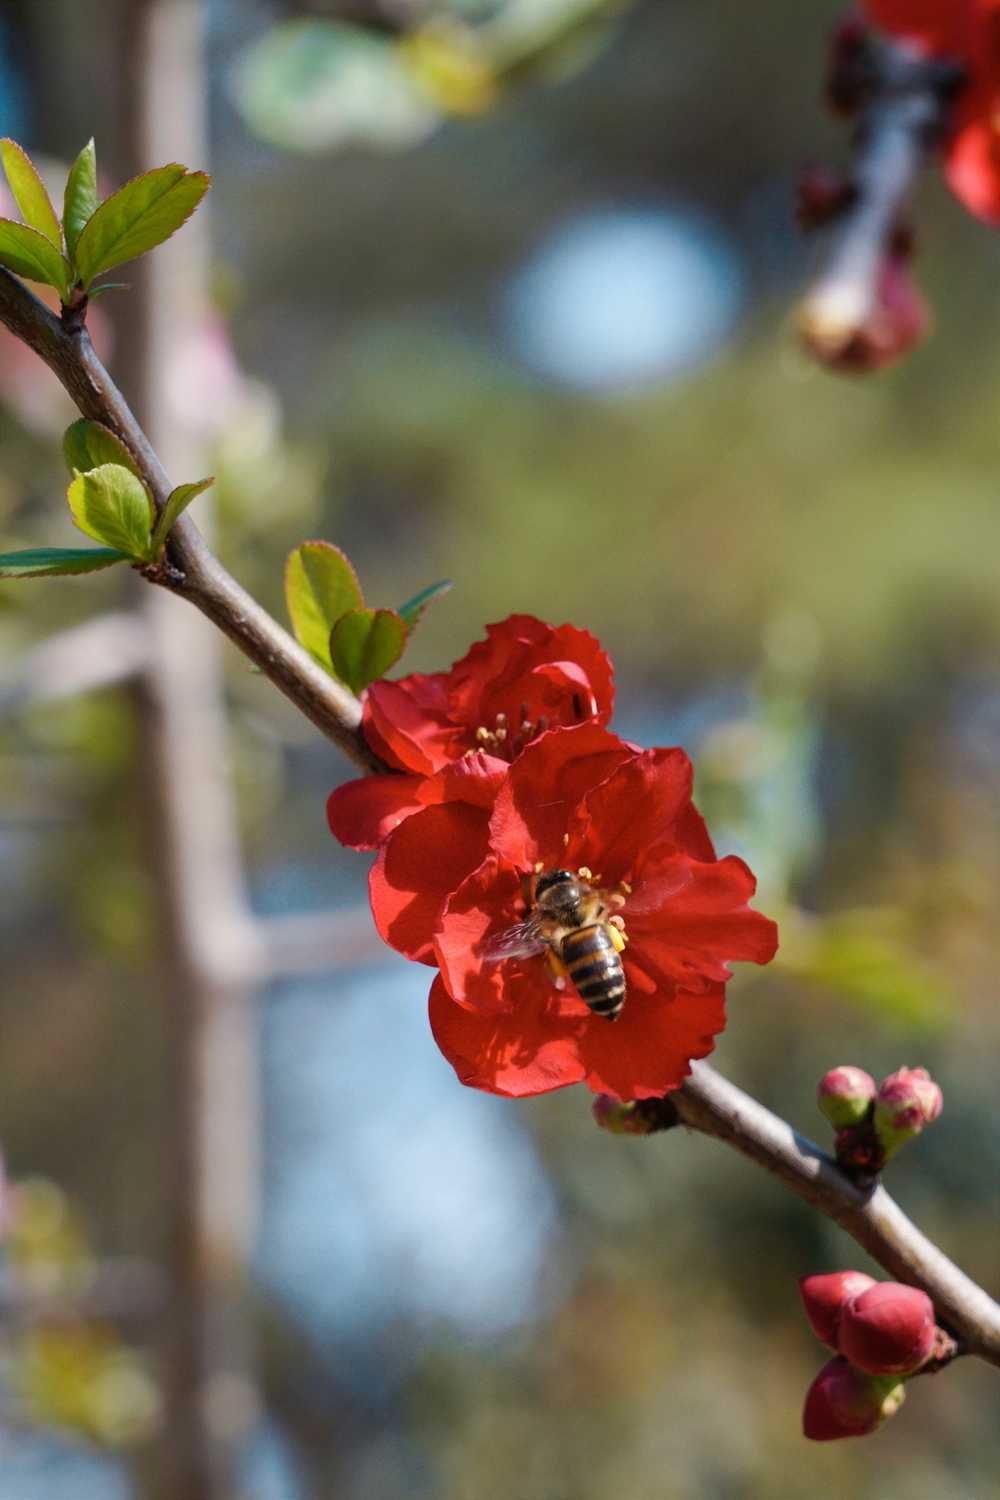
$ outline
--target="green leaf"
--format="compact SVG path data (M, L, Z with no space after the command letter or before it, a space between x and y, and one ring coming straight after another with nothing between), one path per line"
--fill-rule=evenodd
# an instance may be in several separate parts
M442 580L424 589L400 606L397 611L409 630L412 630L419 621L428 605L435 599L450 590L453 586L452 580Z
M0 264L23 277L50 285L57 289L64 302L69 293L70 267L61 252L39 231L11 220L0 219Z
M80 234L75 251L76 266L80 281L86 288L100 274L161 244L183 225L207 191L211 179L203 172L189 172L181 164L169 164L131 180L99 206Z
M63 439L63 451L66 463L71 473L79 472L84 473L105 464L115 464L129 469L137 478L142 479L137 463L117 436L103 424L85 419L75 421L67 430Z
M340 549L324 541L307 541L288 555L285 573L285 591L288 610L297 639L328 672L332 667L329 642L332 627L344 614L363 605L362 592L352 565Z
M81 549L40 548L0 554L0 579L11 579L41 576L59 576L88 573L106 568L116 563L130 561L129 555L116 549L96 548Z
M129 469L114 463L105 463L85 473L77 472L67 492L70 509L76 525L89 536L126 553L135 560L152 561L151 535L153 520L152 502L144 486Z
M0 153L9 185L25 224L42 234L60 252L62 239L58 220L42 179L25 151L11 138L1 138Z
M333 626L330 639L330 653L335 672L353 691L358 692L382 676L402 655L406 641L406 624L394 610L357 608L342 616Z
M95 142L92 138L79 154L70 169L65 189L63 226L67 250L72 258L83 229L98 207Z
M214 482L214 475L200 481L180 485L172 490L154 528L151 541L151 549L154 557L159 557L165 544L168 534L182 514L195 498L209 488Z

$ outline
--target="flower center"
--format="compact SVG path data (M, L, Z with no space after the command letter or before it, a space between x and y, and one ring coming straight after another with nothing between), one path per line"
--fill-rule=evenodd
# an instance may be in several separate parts
M549 720L544 714L535 721L531 721L526 704L522 706L515 725L509 725L507 713L501 712L496 714L492 727L488 724L480 724L475 731L475 746L464 753L470 754L477 750L483 750L492 755L511 761L519 754L526 744L549 727Z

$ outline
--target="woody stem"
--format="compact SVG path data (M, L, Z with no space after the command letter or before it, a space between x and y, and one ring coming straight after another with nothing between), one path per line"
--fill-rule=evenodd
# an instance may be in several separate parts
M812 1206L836 1222L896 1280L922 1288L933 1300L938 1318L957 1339L961 1350L1000 1367L1000 1304L966 1275L915 1226L880 1183L867 1190L853 1183L817 1145L702 1062L695 1062L688 1080L667 1098L682 1123L728 1144L763 1167Z

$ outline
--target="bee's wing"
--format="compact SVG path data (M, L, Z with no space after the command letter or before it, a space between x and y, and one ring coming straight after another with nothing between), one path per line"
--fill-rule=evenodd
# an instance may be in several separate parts
M669 899L690 883L691 875L689 869L679 869L675 871L665 871L653 878L644 881L639 889L626 897L624 905L615 903L610 910L620 910L627 920L628 914L639 915L646 915L656 912L668 903Z
M484 962L498 962L514 958L531 956L543 952L547 946L538 917L533 916L508 928L486 940L479 953Z

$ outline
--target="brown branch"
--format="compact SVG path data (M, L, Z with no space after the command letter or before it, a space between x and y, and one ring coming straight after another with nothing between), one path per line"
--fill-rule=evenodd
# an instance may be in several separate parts
M172 530L166 565L144 570L145 576L192 602L263 672L298 709L364 771L384 770L360 734L360 705L354 695L328 675L288 633L235 581L208 549L190 517L184 515ZM62 323L15 277L0 267L0 321L44 360L66 389L83 416L107 425L125 444L137 462L160 510L172 487L140 425L94 351L86 328L70 319Z
M862 112L852 179L853 199L840 216L825 267L799 304L798 320L803 339L819 356L830 358L842 353L876 313L881 268L906 201L919 173L946 124L950 102L961 74L952 63L921 57L904 46L886 42L877 46L875 78Z
M704 1063L695 1063L682 1088L667 1097L683 1124L726 1143L765 1168L796 1194L845 1229L894 1279L922 1288L931 1298L941 1321L958 1340L961 1350L1000 1367L1000 1305L964 1273L915 1226L881 1185L867 1191L855 1185L820 1148Z

